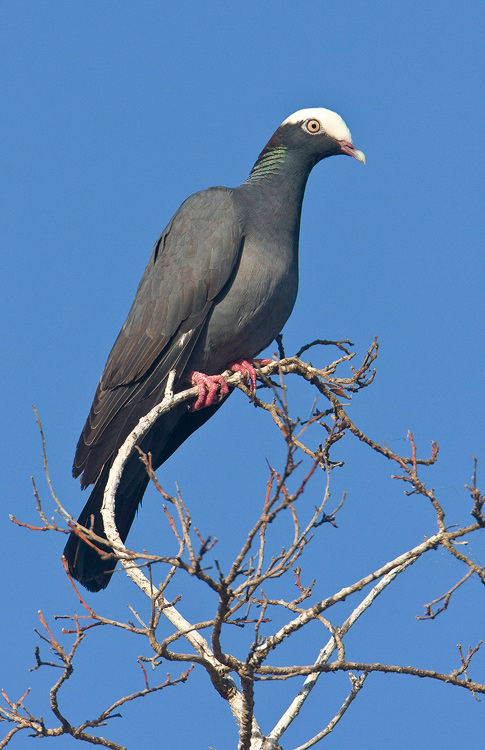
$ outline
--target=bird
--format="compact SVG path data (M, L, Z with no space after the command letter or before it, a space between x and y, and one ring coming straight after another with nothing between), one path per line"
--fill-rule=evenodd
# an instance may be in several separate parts
M365 155L353 145L350 131L341 116L328 109L319 107L298 110L283 121L261 152L247 179L236 188L212 187L193 194L182 204L157 240L127 318L111 350L77 446L73 466L73 477L80 477L81 487L94 486L77 522L105 538L101 512L104 490L115 455L138 421L162 400L170 372L175 371L174 391L198 384L199 397L190 409L185 403L159 418L140 442L141 450L152 453L152 466L156 471L186 439L215 413L231 393L220 374L230 368L251 371L251 362L279 335L293 308L298 290L298 254L301 210L307 179L315 164L328 157L344 153L365 164ZM106 588L116 564L72 532L63 553L71 576L92 592ZM136 450L127 461L115 498L115 518L120 538L125 541L149 481Z

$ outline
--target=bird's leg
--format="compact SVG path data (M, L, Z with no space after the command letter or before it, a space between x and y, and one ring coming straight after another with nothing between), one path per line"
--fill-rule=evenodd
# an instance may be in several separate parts
M193 385L197 385L198 389L198 398L191 410L196 411L211 405L216 401L218 391L220 387L221 396L225 396L229 394L229 389L223 375L215 375L209 376L203 373L197 371L193 371L188 375Z
M195 403L191 408L192 411L196 411L216 403L218 392L222 398L229 394L229 388L222 374L214 375L209 376L198 371L192 371L186 376L193 384L198 387L198 397ZM229 365L227 369L236 372L241 372L251 391L255 391L257 375L254 365L264 366L271 363L272 359L250 359L252 360L241 359Z
M254 392L256 389L256 384L257 374L253 364L264 366L269 364L274 360L268 359L250 359L252 360L241 359L229 365L229 369L235 372L239 372L243 373L245 381L246 381L250 390Z

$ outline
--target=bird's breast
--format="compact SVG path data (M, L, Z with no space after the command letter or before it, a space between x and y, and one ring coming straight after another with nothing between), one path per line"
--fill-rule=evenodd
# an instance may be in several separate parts
M216 300L208 321L191 358L190 365L192 369L200 369L211 374L222 371L226 366L237 359L254 357L271 343L283 327L293 308L297 295L298 277L297 248L292 237L285 243L262 243L258 237L246 237L238 265L233 274L232 278Z

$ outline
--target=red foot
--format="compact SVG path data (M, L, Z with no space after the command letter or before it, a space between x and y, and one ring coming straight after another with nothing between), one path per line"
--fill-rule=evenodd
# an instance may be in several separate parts
M197 371L193 371L187 376L191 381L193 385L197 385L198 389L198 399L192 407L193 412L216 403L219 391L221 396L226 396L229 392L229 388L222 374L210 376ZM241 359L228 366L228 369L234 372L242 372L252 392L256 390L256 372L253 363L263 366L271 363L272 359L257 359L249 360Z
M256 381L257 375L254 367L254 363L263 366L271 363L272 359L250 359L252 360L241 359L229 365L229 369L235 372L240 372L244 374L247 383L251 391L256 391Z
M229 389L225 380L222 375L209 376L200 372L194 371L189 376L193 385L197 385L198 389L198 398L192 408L195 411L204 408L213 404L216 400L219 389L222 396L229 394Z

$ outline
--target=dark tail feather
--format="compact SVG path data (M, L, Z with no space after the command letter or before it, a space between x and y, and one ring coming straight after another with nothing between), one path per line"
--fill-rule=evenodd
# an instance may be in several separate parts
M184 411L185 407L178 411L172 413L172 423L165 418L155 425L141 443L141 447L144 452L153 452L152 465L155 470L197 429L215 413L226 399L195 413ZM89 590L95 592L107 587L116 566L116 560L112 558L103 559L94 548L86 544L76 534L71 533L64 551L71 575ZM149 478L137 452L130 456L126 465L116 494L115 513L116 526L123 543L126 539L147 486ZM77 522L89 529L93 520L93 530L98 536L105 537L101 513L104 492L112 462L111 458L105 464ZM103 552L110 552L109 547L100 546Z
M116 566L116 560L112 558L103 559L95 549L84 542L72 532L64 549L64 555L68 564L70 574L90 591L96 592L107 587ZM115 515L116 524L122 541L125 541L148 483L148 476L137 455L137 464L127 465L116 496ZM101 512L105 487L111 466L111 460L104 467L77 522L90 529L93 520L93 530L98 536L105 537ZM98 546L104 552L110 553L109 547Z

